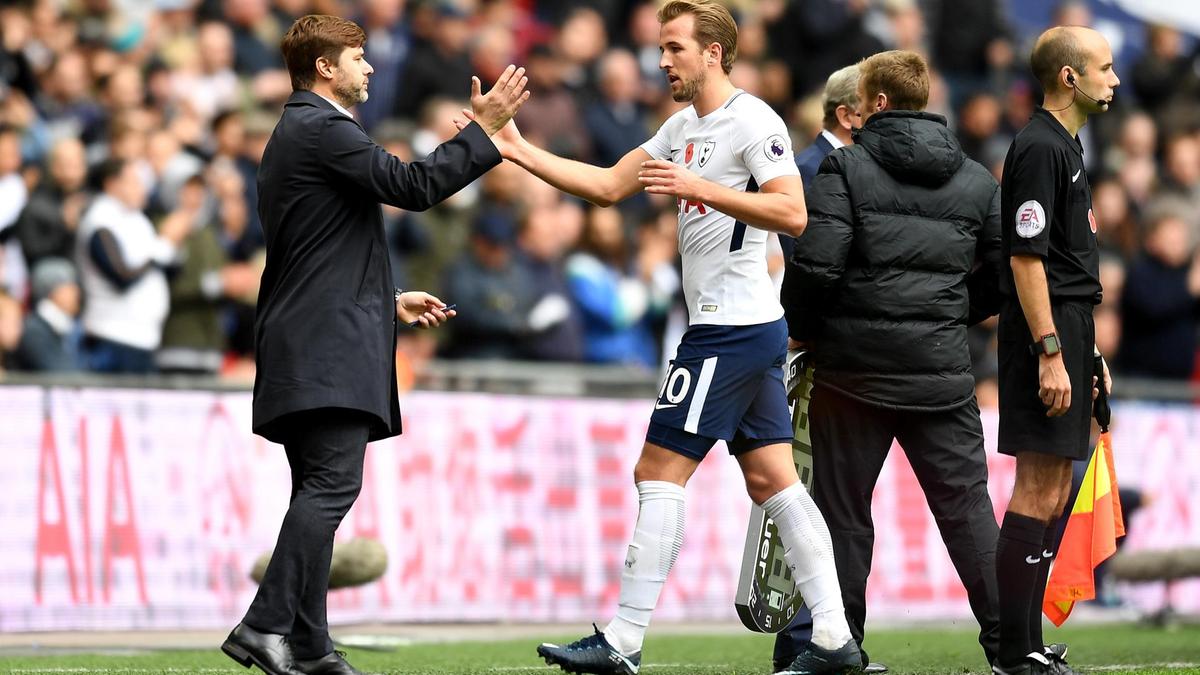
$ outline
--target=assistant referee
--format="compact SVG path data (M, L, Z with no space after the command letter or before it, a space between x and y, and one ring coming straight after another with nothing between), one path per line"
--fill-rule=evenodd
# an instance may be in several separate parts
M1003 248L1012 270L1001 279L1005 300L999 322L999 452L1016 456L1016 480L997 544L996 563L1000 603L1000 650L993 669L996 674L1074 673L1065 663L1065 645L1043 645L1040 614L1046 582L1056 543L1054 525L1066 505L1071 485L1071 461L1088 458L1095 343L1093 308L1101 299L1095 217L1078 134L1090 115L1105 112L1119 84L1109 44L1099 32L1083 27L1058 27L1041 34L1031 55L1031 67L1044 92L1044 104L1015 139L1006 158L1001 186ZM1111 387L1105 368L1105 387Z

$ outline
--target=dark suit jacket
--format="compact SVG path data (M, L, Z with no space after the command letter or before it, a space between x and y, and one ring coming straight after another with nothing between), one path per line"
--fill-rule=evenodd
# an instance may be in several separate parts
M818 134L813 143L795 156L795 162L800 172L805 189L809 188L818 172L821 164L824 159L835 147L827 140L823 134Z
M331 406L363 411L375 417L370 437L372 441L401 433L394 356L396 325L389 259L380 202L415 211L424 210L453 194L502 161L500 155L481 127L473 123L420 162L404 163L374 143L356 121L337 111L329 102L308 90L292 94L265 150L258 176L258 207L265 234L267 257L258 300L255 332L257 370L253 406L253 431L271 440L281 440L282 425L271 424L285 414Z
M822 134L818 134L813 143L795 156L795 161L801 175L805 191L809 190L822 162L827 155L834 150L833 145ZM795 244L795 238L784 235L779 236L782 251L786 261L791 259Z

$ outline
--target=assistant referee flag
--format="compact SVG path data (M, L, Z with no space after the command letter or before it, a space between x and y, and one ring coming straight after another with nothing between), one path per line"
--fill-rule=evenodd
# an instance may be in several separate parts
M1094 408L1101 427L1100 439L1090 461L1066 527L1046 588L1042 612L1057 626L1061 626L1069 616L1076 602L1095 598L1094 568L1116 552L1116 539L1125 533L1108 427L1110 414L1103 379L1102 362L1097 354L1096 367L1100 392Z

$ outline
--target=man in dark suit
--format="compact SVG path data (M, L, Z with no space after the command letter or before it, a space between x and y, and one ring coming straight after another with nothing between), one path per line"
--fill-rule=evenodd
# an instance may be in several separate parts
M811 145L796 154L795 159L806 191L809 190L822 162L834 149L853 144L852 132L862 126L858 103L857 87L859 79L858 64L852 64L836 71L829 76L822 96L823 118L823 129ZM775 672L784 669L807 647L812 635L812 617L807 605L802 605L786 629L777 634L773 659ZM786 261L791 259L795 243L792 237L780 236L780 242ZM868 674L886 672L886 667L876 663L869 663L865 670Z
M271 559L254 602L221 649L244 666L256 665L271 675L359 673L333 650L326 623L326 598L334 532L360 491L366 443L401 433L394 360L397 321L432 328L455 314L428 293L393 290L380 202L419 212L445 199L502 161L489 136L501 128L528 97L522 69L508 68L487 95L481 95L479 79L473 77L471 103L477 120L422 161L406 164L374 143L346 109L365 100L371 67L363 58L364 32L354 23L337 17L308 15L294 22L281 45L294 90L266 148L258 174L259 208L268 250L255 324L257 369L253 406L253 432L284 445L292 474L291 500Z
M853 143L852 131L862 127L861 117L857 111L857 100L858 67L856 63L835 71L828 79L822 96L823 118L823 130L817 135L812 144L796 154L795 160L806 190L810 187L824 158L835 149ZM791 259L795 238L779 237L785 260Z

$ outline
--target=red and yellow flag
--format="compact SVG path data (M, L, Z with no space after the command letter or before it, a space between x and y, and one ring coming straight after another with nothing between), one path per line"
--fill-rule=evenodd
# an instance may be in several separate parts
M1043 613L1057 626L1061 626L1067 619L1077 601L1094 599L1096 595L1093 572L1095 567L1115 553L1117 538L1125 535L1109 433L1102 433L1096 449L1092 456L1072 510L1049 577L1043 603Z

